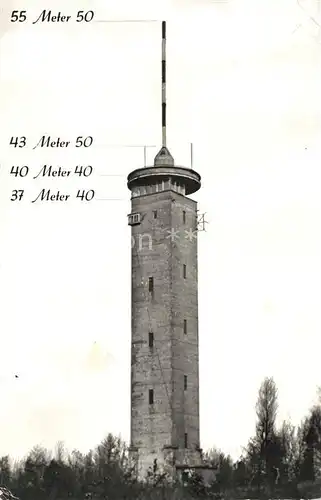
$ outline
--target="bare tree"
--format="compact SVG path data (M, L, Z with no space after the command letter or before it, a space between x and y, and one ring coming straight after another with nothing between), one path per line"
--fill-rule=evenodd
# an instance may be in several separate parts
M265 448L268 442L275 434L275 425L278 406L276 385L273 378L266 378L261 385L258 398L256 405L256 412L258 420L256 428L256 434Z
M58 441L55 448L55 457L54 455L55 460L59 463L63 463L65 462L66 454L65 446L63 442L64 441Z
M277 388L273 378L265 378L260 387L256 407L257 420L255 437L250 440L247 450L247 460L252 470L251 485L256 483L260 494L263 485L274 485L278 481L279 473L275 458L279 455L278 450L280 446L276 431L276 420L278 405L278 401Z

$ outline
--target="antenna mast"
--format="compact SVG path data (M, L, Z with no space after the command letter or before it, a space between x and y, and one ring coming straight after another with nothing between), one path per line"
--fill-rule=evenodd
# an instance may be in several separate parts
M166 21L163 21L162 24L162 147L166 147Z
M166 127L166 22L162 20L162 146L160 150L156 156L154 160L154 166L174 166L174 160L172 156L167 148Z

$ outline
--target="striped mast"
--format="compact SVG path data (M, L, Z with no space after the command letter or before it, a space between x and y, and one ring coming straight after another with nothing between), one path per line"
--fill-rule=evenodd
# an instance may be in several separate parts
M154 162L154 166L163 165L174 166L174 160L167 147L166 126L166 22L162 20L162 74L161 78L162 82L162 146L160 150L156 156Z
M317 39L317 43L320 43L321 27L320 21L321 23L320 14L320 0L316 0L316 18L310 15L309 17L314 23L318 28L318 33L316 39ZM300 4L300 7L304 10L302 6Z
M162 147L166 147L166 21L163 21L162 24Z

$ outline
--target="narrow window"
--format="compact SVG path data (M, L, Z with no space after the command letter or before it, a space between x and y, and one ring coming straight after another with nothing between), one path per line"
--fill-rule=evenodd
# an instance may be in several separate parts
M184 263L183 268L183 276L185 280L186 278L186 266Z
M153 277L149 277L149 292L153 292L154 286Z
M186 392L187 388L187 375L184 375L184 389Z
M129 214L128 217L128 224L131 225L135 225L140 223L141 222L141 218L139 213L135 213L137 214Z
M184 334L187 334L187 321L188 320L184 319Z
M183 211L183 224L187 223L186 222L186 211Z
M154 404L154 393L153 389L150 389L149 392L149 404Z
M185 433L184 438L185 443L184 444L186 449L188 446L188 437L187 433Z
M157 217L157 210L154 210L153 213L154 219L158 218Z
M154 343L154 336L153 332L149 332L149 346L150 348L153 347Z

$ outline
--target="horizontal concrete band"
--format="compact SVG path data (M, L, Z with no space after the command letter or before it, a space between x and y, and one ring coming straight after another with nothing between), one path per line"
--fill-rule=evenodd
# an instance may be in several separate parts
M201 176L196 171L180 166L173 167L166 165L163 166L139 168L129 174L127 180L127 185L130 190L138 186L148 185L159 182L164 179L170 178L179 183L183 184L186 188L185 191L186 195L192 194L200 189L201 185Z

